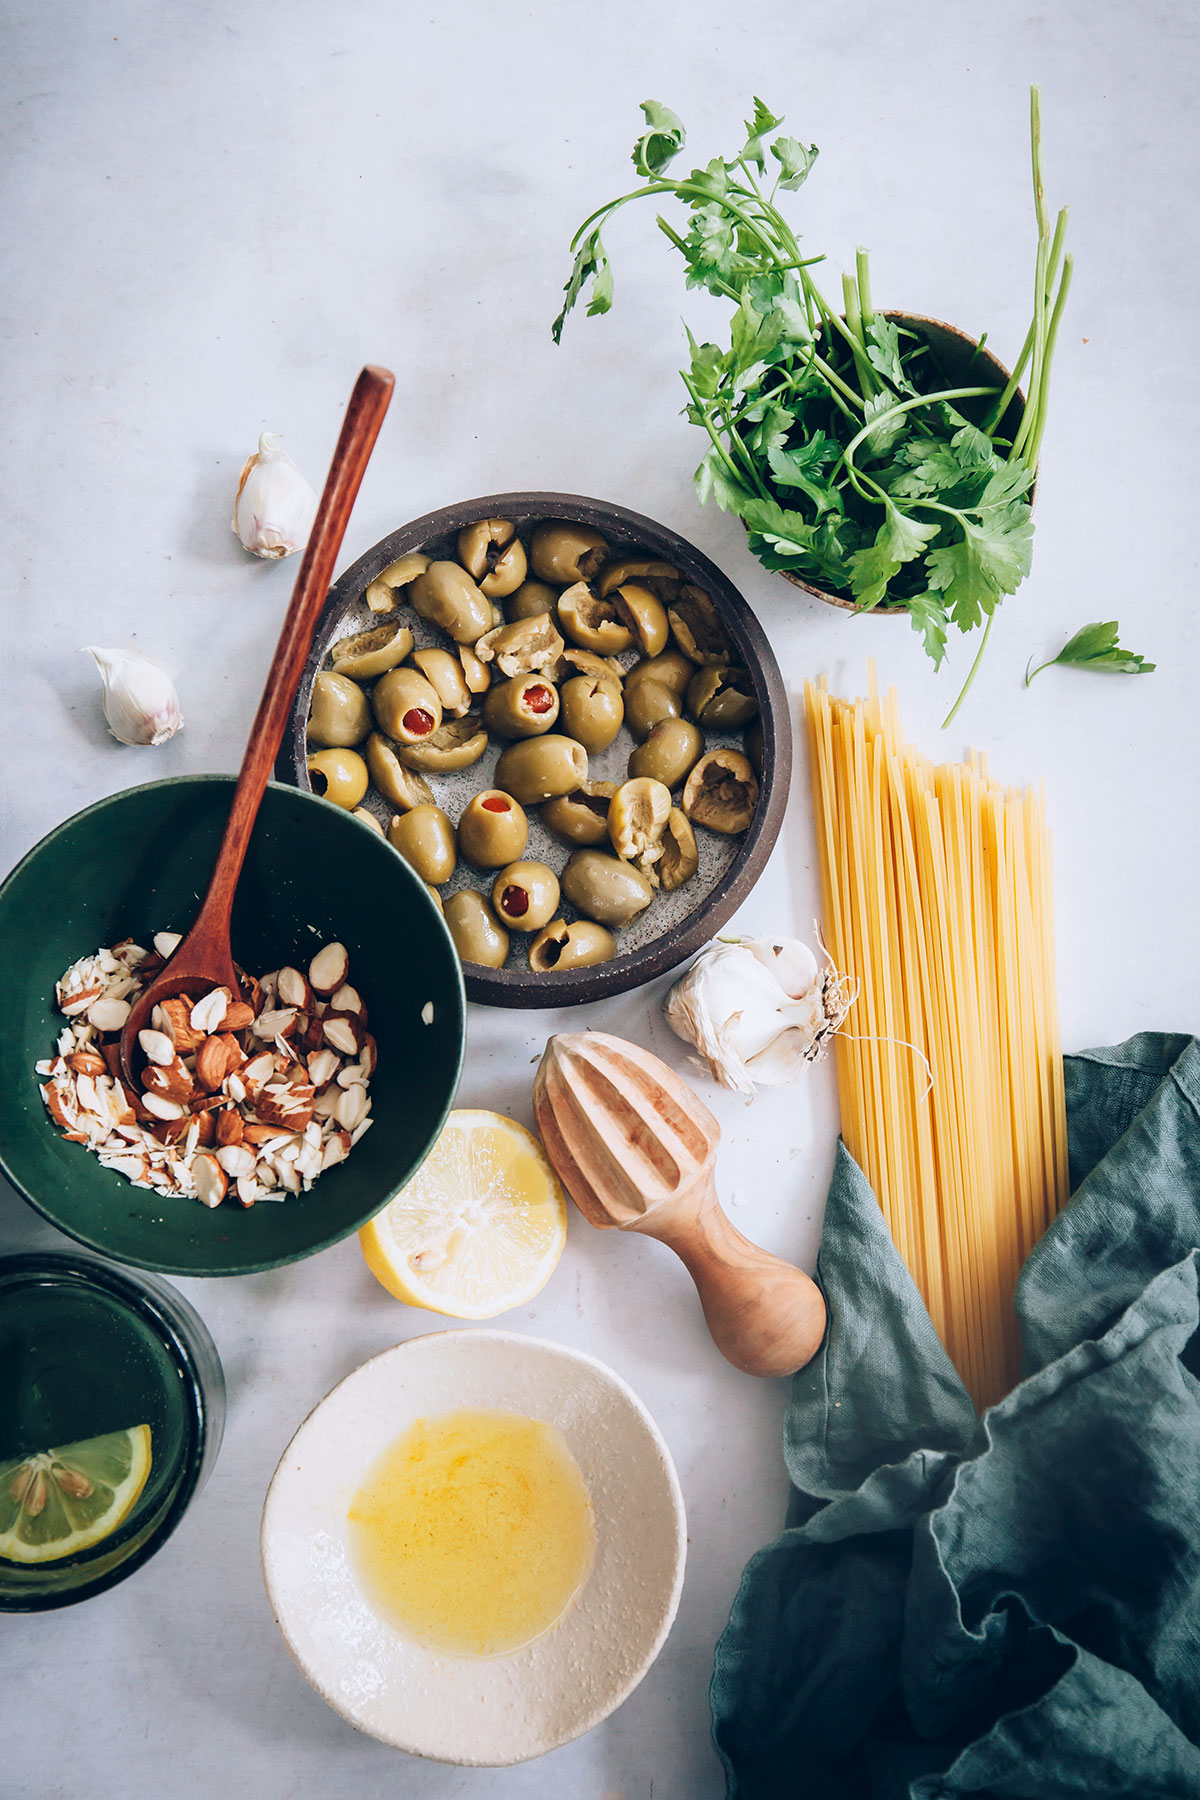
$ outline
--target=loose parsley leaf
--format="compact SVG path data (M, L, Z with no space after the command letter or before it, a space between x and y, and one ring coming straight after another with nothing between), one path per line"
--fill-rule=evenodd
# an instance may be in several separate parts
M674 113L657 101L649 100L640 104L648 129L637 139L631 159L638 173L650 179L661 176L675 156L684 146L687 137L682 122Z
M574 306L586 281L592 280L592 292L587 309L588 317L603 313L611 307L613 295L613 283L610 264L597 226L583 241L577 254L570 278L564 289L564 304L552 327L552 341L559 344L565 319Z
M1025 686L1043 669L1056 664L1070 665L1117 673L1151 673L1157 666L1137 654L1123 650L1118 645L1119 623L1113 621L1088 624L1076 633L1057 655L1030 672L1027 664Z
M782 136L773 141L770 146L771 153L781 165L781 173L777 183L780 188L793 191L799 188L807 177L818 155L817 145L805 146L792 137Z

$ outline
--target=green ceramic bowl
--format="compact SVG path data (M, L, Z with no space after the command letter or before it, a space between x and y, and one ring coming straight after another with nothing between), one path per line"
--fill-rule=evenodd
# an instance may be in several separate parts
M78 957L128 936L146 945L155 931L189 927L210 873L235 784L228 776L196 776L158 782L119 793L73 816L34 847L0 887L0 983L5 1023L0 1038L0 1167L38 1212L80 1242L132 1265L178 1275L235 1275L285 1265L335 1243L368 1221L412 1176L435 1141L456 1092L465 1036L465 1005L459 963L440 913L415 874L381 837L338 807L292 788L271 784L265 794L237 893L233 922L233 956L245 969L258 974L288 961L305 966L323 941L343 941L379 1047L372 1091L374 1123L346 1162L327 1171L308 1194L244 1210L161 1197L104 1168L85 1147L64 1141L44 1111L33 1064L51 1054L62 1020L54 1004L55 979ZM433 1004L431 1024L421 1018L427 1001Z

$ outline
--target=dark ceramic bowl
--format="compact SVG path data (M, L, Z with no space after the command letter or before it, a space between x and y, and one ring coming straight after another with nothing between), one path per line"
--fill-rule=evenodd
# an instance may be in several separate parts
M5 1028L0 1037L0 1167L28 1201L52 1223L85 1245L130 1264L178 1275L237 1275L287 1264L333 1244L365 1224L414 1173L436 1138L455 1095L463 1052L465 1008L458 960L443 921L420 881L378 834L323 800L272 783L266 791L237 893L233 919L233 955L248 972L264 972L290 960L305 966L321 943L337 938L348 948L352 979L362 992L379 1052L371 1087L374 1123L344 1163L326 1171L307 1194L242 1210L226 1204L211 1211L191 1199L162 1197L103 1167L87 1147L64 1141L44 1110L33 1065L51 1054L63 1020L54 1003L55 980L79 957L129 936L146 945L156 931L190 926L211 870L235 784L230 776L196 776L158 782L119 793L70 818L34 847L0 887L0 990L5 994ZM421 1019L427 1001L434 1006L430 1025Z
M680 965L723 927L759 877L782 826L791 769L791 728L786 694L775 657L758 622L738 590L710 560L676 532L623 507L575 495L526 492L486 496L433 512L389 534L346 571L332 589L319 621L276 774L308 790L305 732L314 675L324 666L333 641L380 621L364 605L365 587L392 562L410 550L454 559L456 537L465 525L488 516L510 519L524 538L537 521L555 519L587 524L602 533L616 554L639 549L671 563L712 597L737 654L752 678L764 739L759 801L748 831L736 839L697 829L702 861L696 876L670 896L661 896L619 937L620 951L610 962L574 971L537 973L527 967L527 937L514 933L512 954L503 969L464 965L466 992L472 1001L514 1007L545 1007L587 1002L632 989ZM436 796L455 821L469 794L490 785L495 746L479 764L455 777L431 777ZM590 762L593 779L622 779L632 740L624 729L615 746ZM549 836L531 811L529 857L544 857L557 872L565 861L568 849ZM447 642L402 605L391 617L417 628L418 641ZM491 879L459 870L445 892L466 884L488 892ZM706 734L707 747L740 746L741 734ZM576 916L564 901L562 916Z

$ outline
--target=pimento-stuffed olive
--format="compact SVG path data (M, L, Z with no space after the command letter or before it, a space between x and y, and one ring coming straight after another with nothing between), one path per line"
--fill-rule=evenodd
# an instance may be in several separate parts
M485 699L483 709L483 724L497 735L512 739L540 736L552 729L559 716L560 698L555 685L537 672L518 676L492 686Z
M541 861L527 860L511 863L498 873L492 887L492 904L499 919L510 929L532 932L540 931L556 914L559 902L559 882L552 870Z
M528 822L524 810L513 797L500 789L492 788L472 796L458 822L458 849L463 858L479 869L500 868L519 859L525 848L528 835Z

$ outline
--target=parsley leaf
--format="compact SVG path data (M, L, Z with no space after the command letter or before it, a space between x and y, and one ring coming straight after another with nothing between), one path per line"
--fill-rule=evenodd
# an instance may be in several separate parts
M766 168L763 150L763 140L767 134L783 122L771 113L760 98L755 95L753 119L746 121L747 141L740 154L739 160L753 164L762 174Z
M858 610L868 610L879 604L887 594L888 584L904 564L923 554L929 542L941 528L938 524L924 525L902 512L889 500L885 500L885 518L878 530L873 544L852 554L849 560L852 591L859 603Z
M1062 664L1118 673L1151 673L1157 666L1137 654L1123 650L1118 645L1118 622L1094 622L1080 629L1057 655L1030 672L1028 665L1024 684L1029 685L1035 675L1053 664Z
M773 141L770 146L771 153L781 165L781 173L777 183L780 188L793 191L799 188L807 177L818 155L817 145L805 146L793 137L781 136Z
M674 113L657 101L649 100L640 104L648 128L637 140L631 158L638 173L650 179L661 176L675 156L684 147L686 136L682 122Z
M590 279L592 283L592 290L587 309L588 316L602 314L610 309L613 296L613 281L608 257L597 226L583 241L576 256L570 277L564 289L565 299L561 310L552 327L552 341L559 344L565 319L576 303L585 283Z
M928 591L922 594L910 597L906 602L913 628L922 636L925 652L933 661L935 669L940 667L944 657L946 645L946 630L948 622L945 606L936 592Z
M1017 506L976 523L963 513L956 516L964 534L960 541L928 552L929 586L943 594L952 622L962 631L972 630L992 613L1000 596L1014 592L1030 568L1033 526L1026 506Z

